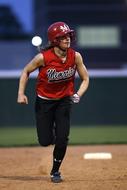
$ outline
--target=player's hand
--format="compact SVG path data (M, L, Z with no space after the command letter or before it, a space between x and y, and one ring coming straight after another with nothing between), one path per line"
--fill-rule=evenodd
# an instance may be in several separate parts
M72 97L73 104L74 103L79 103L80 99L80 96L78 94L74 94Z
M17 102L21 104L28 104L28 100L27 96L23 94L19 94L18 97Z

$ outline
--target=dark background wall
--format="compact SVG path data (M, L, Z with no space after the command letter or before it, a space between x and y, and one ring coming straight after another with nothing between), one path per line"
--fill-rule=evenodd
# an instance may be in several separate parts
M90 85L87 92L81 100L79 104L74 104L72 112L72 125L92 125L109 124L107 125L114 124L127 124L127 90L126 86L127 82L127 78L90 78ZM29 105L20 105L16 103L17 97L18 83L18 79L0 79L0 126L31 126L35 125L34 112L35 91L35 87L36 79L30 79L28 84L26 93L29 98ZM80 83L80 79L76 79L76 90Z

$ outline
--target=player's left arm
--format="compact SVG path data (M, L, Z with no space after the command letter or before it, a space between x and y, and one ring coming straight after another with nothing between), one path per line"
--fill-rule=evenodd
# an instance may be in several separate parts
M76 52L75 62L77 67L77 71L82 81L80 86L77 92L77 94L81 97L86 91L88 87L89 83L89 76L86 68L84 64L83 59L80 53L78 52Z

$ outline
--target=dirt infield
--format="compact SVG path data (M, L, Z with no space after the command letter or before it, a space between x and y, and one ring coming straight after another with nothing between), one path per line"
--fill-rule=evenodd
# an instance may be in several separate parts
M66 157L61 168L61 173L63 174L64 180L61 184L54 184L50 182L49 174L51 166L51 155L53 147L44 148L40 147L12 148L0 148L0 190L62 190L109 190L127 190L127 145L107 145L103 146L69 146L67 152ZM83 154L87 152L111 152L113 157L111 160L83 160Z

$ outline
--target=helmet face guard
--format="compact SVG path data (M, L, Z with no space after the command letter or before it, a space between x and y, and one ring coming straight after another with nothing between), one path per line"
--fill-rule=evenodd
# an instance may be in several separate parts
M60 37L66 36L68 34L70 35L71 41L71 42L75 40L75 35L74 30L71 30L68 25L63 22L57 22L49 26L48 31L48 39L50 44L54 46L58 46L60 41Z

